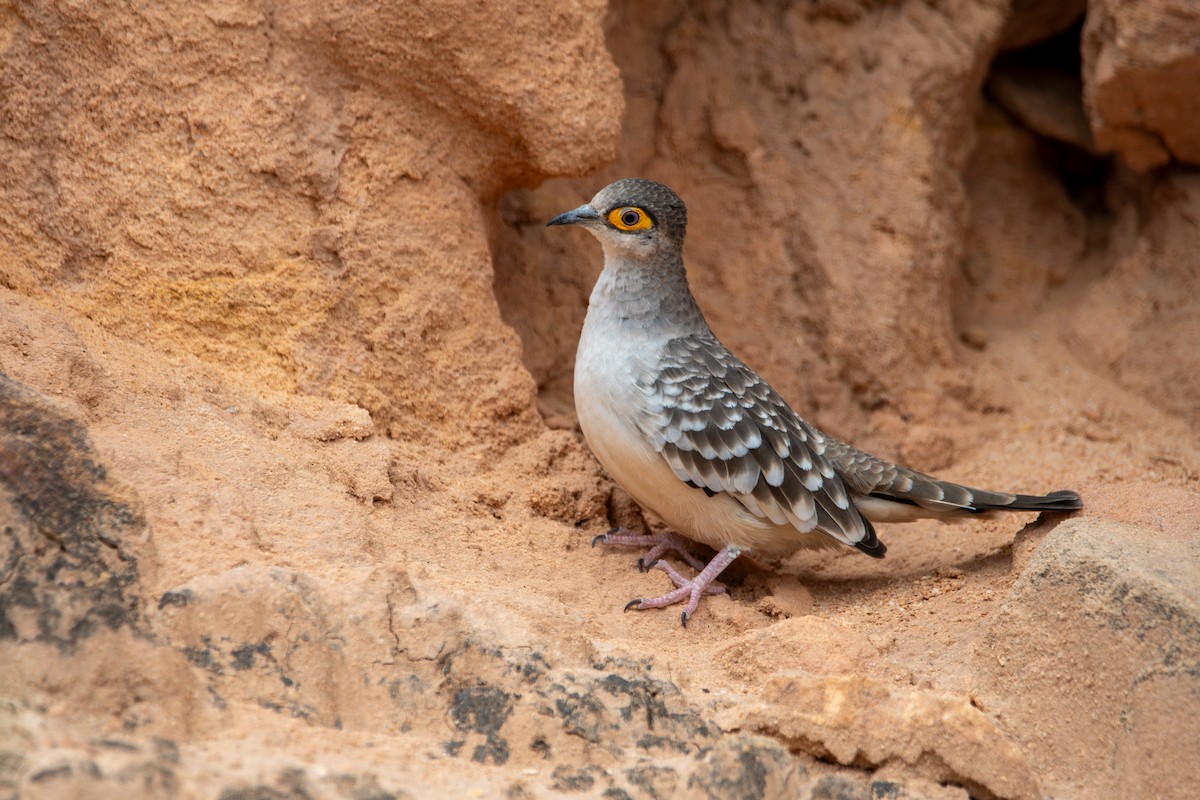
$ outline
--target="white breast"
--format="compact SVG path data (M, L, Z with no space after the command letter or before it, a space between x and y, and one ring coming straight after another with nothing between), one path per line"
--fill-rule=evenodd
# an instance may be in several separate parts
M622 330L618 324L589 311L576 357L574 388L577 416L589 447L606 470L642 507L648 509L681 534L718 549L731 543L745 550L784 553L802 546L822 543L823 535L802 534L789 526L778 526L755 515L726 493L712 496L681 481L639 428L638 421L647 417L647 396L636 378L653 370L660 347L639 331Z

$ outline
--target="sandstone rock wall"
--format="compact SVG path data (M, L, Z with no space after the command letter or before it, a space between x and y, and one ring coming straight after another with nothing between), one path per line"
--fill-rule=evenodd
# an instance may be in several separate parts
M780 2L292 3L0 3L0 798L885 797L890 798L1196 796L1200 550L1199 184L1187 169L1194 108L1175 90L1199 55L1184 6L1158 2L1062 4L1057 13L991 0ZM593 462L575 426L570 387L574 344L601 256L590 238L542 225L628 174L667 181L690 203L690 280L717 333L818 425L880 454L969 483L1028 491L1079 488L1087 506L1078 519L1011 517L970 526L884 526L889 555L881 563L844 551L800 554L781 564L736 564L728 596L709 597L686 632L673 614L622 614L622 606L664 580L586 543L613 524L652 524Z

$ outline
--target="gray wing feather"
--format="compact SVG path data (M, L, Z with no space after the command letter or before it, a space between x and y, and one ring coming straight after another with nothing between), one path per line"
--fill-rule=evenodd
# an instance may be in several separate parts
M850 501L846 485L824 451L829 440L802 420L765 381L708 334L682 337L669 341L646 389L650 400L650 413L645 432L677 476L690 485L713 492L727 492L752 513L780 525L790 524L802 532L817 528L839 540L870 552L882 549L871 526Z

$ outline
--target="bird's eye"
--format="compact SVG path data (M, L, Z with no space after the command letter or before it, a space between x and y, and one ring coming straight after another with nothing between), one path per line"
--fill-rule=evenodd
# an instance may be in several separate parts
M620 207L611 211L608 216L609 223L620 230L627 231L647 230L653 227L653 222L647 213L638 207Z

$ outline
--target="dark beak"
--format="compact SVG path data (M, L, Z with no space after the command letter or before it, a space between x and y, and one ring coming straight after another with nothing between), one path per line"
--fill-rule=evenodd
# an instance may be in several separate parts
M547 226L578 224L587 224L597 222L601 220L599 213L589 204L585 204L575 209L559 215L547 222Z

